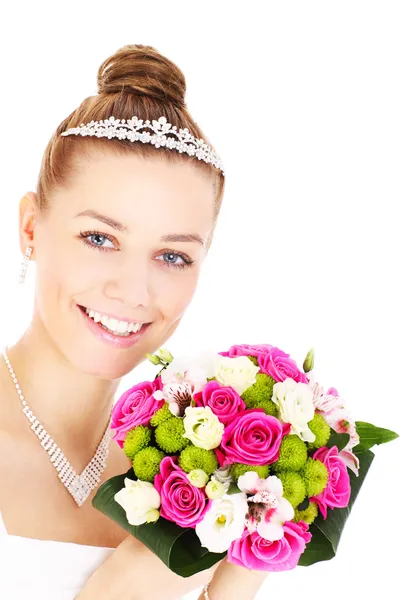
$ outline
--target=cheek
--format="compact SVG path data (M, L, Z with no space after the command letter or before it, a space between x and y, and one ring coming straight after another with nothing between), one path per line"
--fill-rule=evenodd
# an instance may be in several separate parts
M173 320L182 316L192 299L196 290L199 279L199 267L192 267L188 272L179 273L163 277L158 286L156 291L157 299L157 303L164 317Z

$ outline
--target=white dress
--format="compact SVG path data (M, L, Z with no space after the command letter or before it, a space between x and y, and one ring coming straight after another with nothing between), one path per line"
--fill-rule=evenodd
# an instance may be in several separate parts
M7 534L0 512L0 600L73 600L91 575L113 552L113 548L98 547L66 542L41 540Z
M113 552L115 548L98 547L66 542L42 540L12 535L8 534L0 513L0 600L74 600L78 593L84 586L90 576ZM180 599L182 600L197 600L202 590L195 590ZM160 589L160 600L162 600L162 594Z

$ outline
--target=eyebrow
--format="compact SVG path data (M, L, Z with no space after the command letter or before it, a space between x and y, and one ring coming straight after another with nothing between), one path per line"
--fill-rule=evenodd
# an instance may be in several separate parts
M108 216L101 214L96 211L92 209L88 209L77 214L74 218L82 216L87 216L95 219L108 225L112 228L116 230L124 233L128 233L128 228L124 225L118 221ZM204 241L202 237L195 233L191 234L169 234L161 237L161 241L170 242L196 242L204 246Z

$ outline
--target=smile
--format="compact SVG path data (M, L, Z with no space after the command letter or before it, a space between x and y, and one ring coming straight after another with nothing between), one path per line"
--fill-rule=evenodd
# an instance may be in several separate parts
M121 320L103 314L93 309L81 305L77 305L89 328L99 340L118 348L126 348L136 343L151 324L151 323L136 322Z
M135 333L139 331L145 323L137 322L130 322L116 319L102 314L92 309L86 307L82 307L85 311L88 316L96 323L100 324L104 329L109 331L117 335L126 336L131 333Z

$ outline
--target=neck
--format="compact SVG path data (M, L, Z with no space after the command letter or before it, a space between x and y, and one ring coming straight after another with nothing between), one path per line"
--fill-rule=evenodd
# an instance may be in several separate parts
M81 442L82 447L97 446L101 439L108 423L120 379L112 380L101 379L83 372L69 362L60 352L38 322L34 320L28 329L18 341L7 349L7 354L25 400L38 420L61 448L67 449L72 446L76 449ZM9 381L15 392L15 402L21 404L9 372Z

